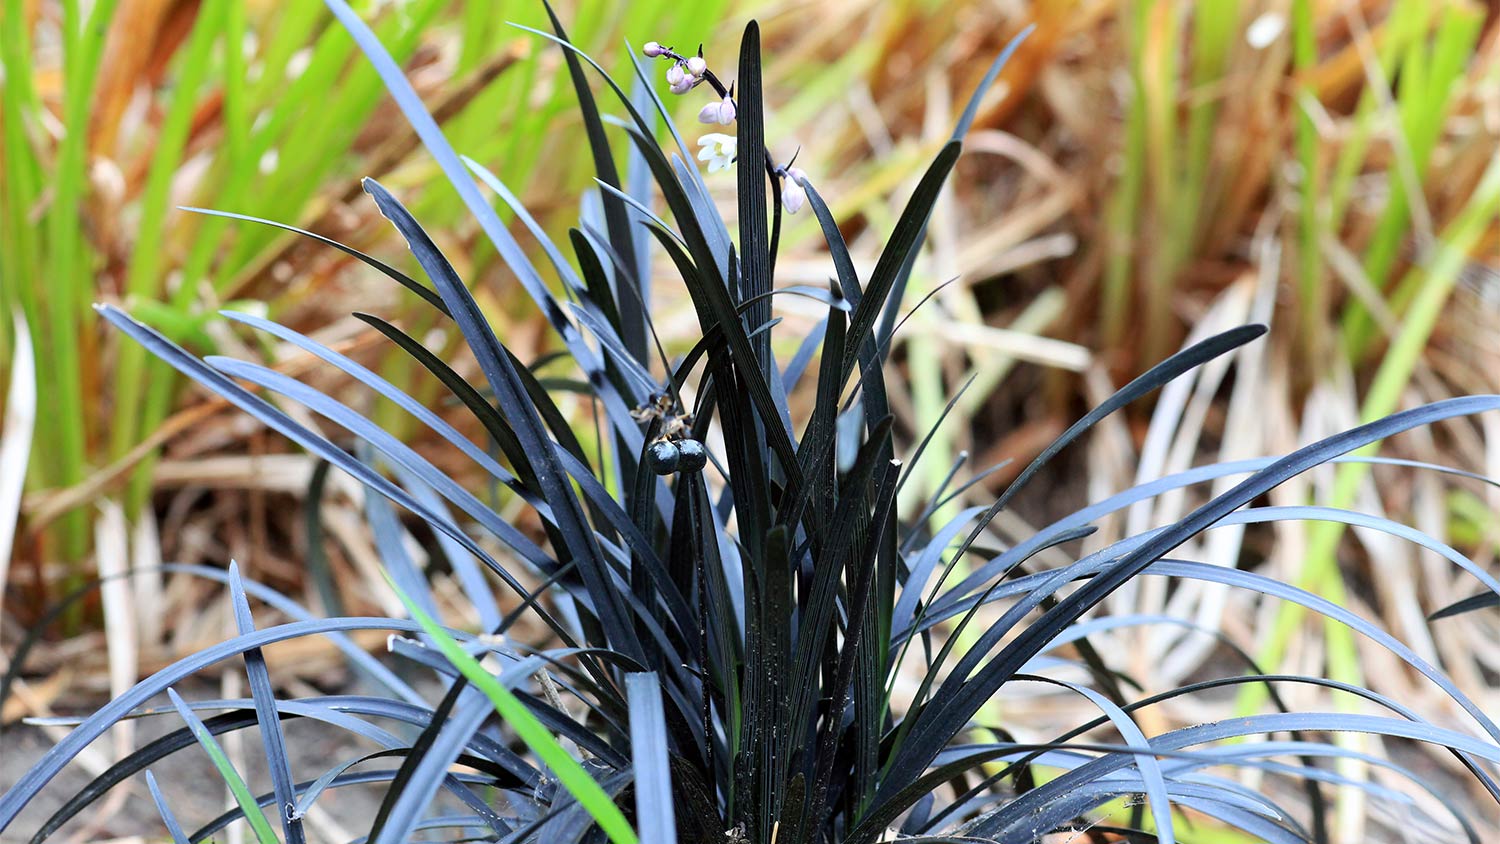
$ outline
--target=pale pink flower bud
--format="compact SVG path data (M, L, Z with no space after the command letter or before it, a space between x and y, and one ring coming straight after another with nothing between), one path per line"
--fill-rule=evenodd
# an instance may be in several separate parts
M706 61L701 56L693 56L687 60L687 69L693 76L701 78L705 73L707 69Z
M663 48L658 42L650 41L643 46L643 52L645 56L652 58L659 58L663 53Z
M802 208L807 198L806 192L800 182L806 178L805 172L800 168L790 167L786 171L781 194L782 205L789 214L795 214Z
M694 77L687 73L680 63L675 62L667 69L666 80L672 93L677 94L684 94L693 87L697 81Z
M722 100L711 102L703 107L699 114L698 118L701 123L727 125L734 122L736 114L734 102L729 96L725 96Z

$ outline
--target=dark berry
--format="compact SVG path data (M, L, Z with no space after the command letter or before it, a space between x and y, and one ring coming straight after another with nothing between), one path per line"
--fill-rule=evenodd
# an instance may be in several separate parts
M670 441L660 440L649 445L647 449L647 461L652 471L659 475L668 475L675 471L678 467L681 455L678 445Z
M677 467L680 472L688 473L701 471L707 465L707 456L705 448L701 442L693 439L684 439L677 443L680 459Z

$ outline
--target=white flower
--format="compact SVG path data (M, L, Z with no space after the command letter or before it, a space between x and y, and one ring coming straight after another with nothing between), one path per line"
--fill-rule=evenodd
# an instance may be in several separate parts
M702 78L706 72L707 68L706 61L700 56L692 56L687 61L687 70L693 77Z
M735 121L736 113L735 105L731 97L726 95L722 100L706 104L700 112L698 118L701 123L727 125Z
M1281 35L1285 28L1286 20L1283 15L1273 12L1267 12L1256 18L1248 27L1246 31L1246 41L1253 49L1262 50L1269 46Z
M663 52L662 46L657 41L648 41L643 47L643 52L645 56L652 58L656 58L661 56Z
M708 162L708 169L710 173L729 168L734 161L737 151L737 140L735 136L719 133L708 133L699 138L698 143L702 148L697 156L698 160Z
M807 198L806 192L800 182L806 178L806 174L801 168L791 167L786 169L781 196L782 203L788 214L795 214L801 209Z

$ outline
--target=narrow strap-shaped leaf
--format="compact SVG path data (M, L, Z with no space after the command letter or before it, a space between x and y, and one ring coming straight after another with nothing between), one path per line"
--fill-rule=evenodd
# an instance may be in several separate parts
M628 95L615 83L598 63L573 45L550 34L529 27L517 26L562 46L593 66L614 90L637 126L628 132L647 162L683 232L683 236L700 269L718 264L705 232L723 224L717 212L698 214L683 186L674 176L672 166L651 137L653 127L646 122ZM766 438L788 475L789 485L794 489L801 484L790 433L781 422L781 413L759 366L752 365L756 358L749 338L738 324L721 271L716 282L696 272L683 274L685 279L701 283L689 286L705 295L715 320L724 323L731 349L740 367L756 411L764 421ZM689 184L697 181L696 171L690 171ZM636 70L644 79L644 73L637 62ZM665 115L665 108L657 100L658 107ZM403 77L399 84L409 87ZM327 0L342 5L342 0ZM705 332L712 325L705 322Z
M328 784L327 789L335 789L352 786L376 784L388 787L397 772L394 768L385 770L360 771L341 775ZM198 844L202 842L215 843L215 835L242 816L238 808L226 812L196 830L189 838L190 844ZM481 800L474 790L466 786L486 787L494 784L488 774L462 773L449 774L449 779L461 783L464 787L463 793L471 796L475 803ZM265 793L258 798L259 805L266 806L275 799L273 794ZM311 787L315 782L307 781L298 784L299 790ZM364 842L366 838L360 837L352 841ZM481 822L487 819L482 815L476 815ZM475 805L466 798L466 805ZM487 809L483 803L479 802L479 807Z
M647 104L654 107L674 139L679 152L668 156L654 143L638 148L640 155L665 195L673 190L684 191L701 212L679 221L684 227L703 228L701 232L710 244L718 244L714 251L720 280L727 277L727 252L729 237L721 217L708 197L708 191L697 168L683 163L691 156L668 110L656 92L634 48L626 51L637 76L640 102L626 93L601 65L586 53L566 40L541 30L513 23L516 28L536 35L557 44L594 68L614 92L635 125L633 130L621 122L633 136L638 135L642 138L654 138L658 132L655 123L646 119L644 111ZM680 183L662 177L664 173L669 175L675 171L682 177ZM635 195L634 207L644 207L644 195Z
M1036 28L1035 23L1026 27L1009 41L992 62L985 75L972 93L951 135L951 140L961 141L967 134L977 116L979 107L985 95L1021 44L1029 37Z
M856 360L859 349L871 335L875 323L885 305L904 262L919 249L926 222L945 182L962 149L957 141L950 141L937 156L922 177L898 220L897 224L872 273L870 280L851 318L846 346L845 359L850 362ZM850 364L846 363L846 377Z
M694 215L680 187L670 173L657 170L658 183L664 185L664 193L689 245L692 259L688 258L666 233L652 227L653 232L679 268L700 313L703 328L706 333L716 324L723 331L736 367L745 383L746 393L763 425L766 440L787 473L789 487L796 489L802 484L789 429L785 425L753 346L729 294L733 280L720 280L710 276L705 266L713 259L699 226L684 223ZM630 135L643 150L655 150L653 141L633 131ZM647 154L654 168L661 166L659 150L655 159ZM731 274L738 272L732 254L729 262Z
M376 391L412 415L480 466L493 478L538 510L544 525L552 524L552 509L533 492L481 448L474 444L462 433L433 411L385 379L348 357L281 325L245 313L221 312L230 319L247 324L285 340L329 363ZM507 440L508 428L501 424L501 430L493 432L502 444L502 449L510 456L519 471L528 471L529 465L519 445L512 445ZM210 364L215 360L224 361L216 367L245 371L250 364L228 358L210 358ZM339 414L367 429L374 429L374 423L356 420L352 411L339 410ZM367 435L356 430L373 445L392 444L393 439L379 432L374 442ZM419 481L420 489L434 489L431 484L422 482L422 476L429 472L403 469ZM533 561L541 549L526 549L519 552ZM439 477L440 486L452 494L453 487L446 477ZM314 392L302 391L320 402L327 402ZM434 507L434 512L443 517L443 507ZM287 379L277 378L281 384L292 384ZM264 379L250 378L266 386ZM407 582L408 590L414 583ZM444 532L438 531L446 539ZM401 465L399 460L392 461ZM371 519L380 519L379 515ZM476 517L483 522L483 517Z
M941 506L941 502L958 473L971 457L967 450L960 450L954 459L944 477L933 489L918 516L909 523L906 538L901 541L900 550L903 556L909 553L917 541L926 534L927 523Z
M308 430L280 411L177 346L152 329L134 320L117 308L107 305L95 307L103 317L179 371L209 388L228 401L310 451L354 476L357 480L423 518L436 529L446 533L505 581L509 587L525 598L529 593L512 575L468 536L429 510L412 496L326 440ZM546 610L538 605L537 614L565 643L572 644L572 637ZM5 814L0 810L0 829L4 828Z
M185 832L168 806L165 797L162 793L152 772L148 770L145 773L146 782L153 801L166 828L174 844L188 844L188 839Z
M655 673L634 673L626 675L625 683L630 709L631 753L635 784L636 815L638 832L644 841L674 844L677 840L675 825L675 810L668 753L668 735L660 694L659 682Z
M563 53L574 88L598 179L606 185L620 190L623 185L593 94L578 56L574 51L564 48ZM636 276L637 264L635 234L628 209L620 199L606 191L600 195L611 248L621 257L621 265L616 267L620 284L633 284L640 291L645 289L648 279ZM637 360L645 360L649 352L644 297L625 294L619 297L620 333L626 347ZM544 1L544 6L557 37L565 42L569 40L560 20L549 3Z
M815 553L820 551L823 533L818 526L830 527L836 498L837 467L834 460L840 387L839 377L843 370L843 355L847 318L843 313L831 308L824 322L826 326L814 404L799 447L799 454L806 483L802 495L784 502L777 516L777 523L806 525L813 540ZM812 520L804 519L801 509L810 502L819 509Z
M1266 327L1249 324L1206 339L1171 356L1131 381L1068 428L1043 450L1007 487L976 524L933 586L929 608L957 561L964 555L993 519L1026 484L1060 451L1100 421L1136 399L1157 389L1184 373L1251 341L1265 333ZM1038 534L1031 544L1045 540Z
M1137 616L1133 619L1143 624L1162 622L1182 625L1214 637L1245 662L1251 674L1202 681L1132 701L1121 708L1127 712L1134 712L1170 700L1226 686L1249 684L1263 685L1279 711L1290 711L1276 688L1278 682L1302 683L1334 689L1372 701L1411 720L1420 720L1415 713L1389 698L1354 685L1310 676L1290 675L1267 675L1262 673L1252 657L1220 631L1210 630L1194 623L1169 616ZM1030 760L1041 757L1037 753L984 778L965 795L934 815L927 829L935 828L973 796L991 789L1006 778L1021 773ZM1109 723L1108 715L1101 715L1056 737L1052 743L1063 744ZM1307 794L1314 817L1313 829L1324 830L1325 802L1315 783L1308 782ZM1473 762L1462 754L1454 753L1471 771L1478 772ZM1315 763L1310 757L1303 756L1304 771ZM1102 627L1121 619L1108 618L1098 620ZM1293 732L1293 739L1301 741L1301 735ZM1314 840L1323 840L1327 835L1322 835ZM1130 626L1128 620L1120 626ZM1481 771L1477 777L1485 779Z
M406 741L353 715L362 715L394 720L424 728L430 722L432 711L426 706L418 707L385 698L366 696L328 696L323 698L275 701L278 718L308 718L387 748L406 747ZM185 726L149 742L115 764L73 794L37 830L31 839L32 844L40 844L114 787L161 760L197 742L191 729ZM253 699L189 701L192 710L230 710L204 720L205 730L216 736L258 725ZM499 762L520 788L534 788L541 783L538 774L504 746L483 735L475 735L470 744L469 751ZM466 803L471 799L467 788L451 778L444 785ZM134 714L144 716L175 712L174 706L135 710ZM275 801L274 791L259 801L259 805L269 805ZM294 794L306 791L304 785L293 788Z
M475 416L492 436L513 437L509 426L483 395L436 355L404 332L382 319L368 314L356 313L355 317L374 327L415 358L447 387ZM562 433L559 440L566 447L557 454L572 478L579 483L590 503L618 531L628 518L607 492L584 460L578 456L582 448L555 407L541 401L545 394L541 388L523 367L517 366L515 371L528 383L527 390L534 403L549 419L549 427ZM660 483L658 500L663 519L670 517L670 495ZM626 531L625 536L634 549L639 550L641 542ZM528 490L526 494L528 501L545 506L544 502ZM634 430L635 441L641 445L645 442L639 430Z
M959 532L971 520L986 510L984 506L975 506L961 512L935 532L911 567L910 574L905 582L893 614L898 631L913 618L921 596L921 592L943 555Z
M423 700L417 693L346 636L335 633L327 637L349 660L354 667L395 696L409 702ZM92 593L109 580L133 577L151 568L137 567L91 581L51 605L27 633L47 629L80 601ZM314 620L314 615L305 608L283 594L252 580L243 584L248 592L294 620ZM180 573L228 584L228 575L224 569L193 565L166 563L154 569L167 573ZM34 634L25 639L14 649L6 677L14 680L25 668L27 655L38 639Z
M509 689L487 671L442 628L402 595L408 610L453 665L488 698L494 708L536 755L549 767L560 782L588 811L614 844L637 844L638 837L618 808L590 774L566 752L543 724L517 698Z
M869 526L871 494L868 488L879 469L881 445L877 438L864 444L853 468L845 478L829 536L845 537L845 541L830 543L829 550L814 568L805 610L800 613L791 676L801 678L817 677L825 645L833 639L840 578L847 567L864 561L851 559L852 554L873 547L860 540L856 548L857 529ZM793 685L790 711L790 735L800 736L811 722L815 695L818 691L810 681ZM882 429L889 429L891 419L882 422Z
M800 384L814 357L821 348L827 333L827 322L826 318L819 321L801 340L797 350L782 372L783 390L788 393L794 392Z
M634 352L622 338L616 325L619 315L614 296L610 293L608 310L599 307L585 293L584 284L561 251L521 202L497 176L477 162L464 156L463 160L485 185L497 193L542 247L565 284L581 300L581 304L570 303L576 316L586 323L610 354L604 361L631 378L627 383L619 384L621 394L632 405L643 404L656 386L647 374L644 379L635 379L648 359L643 352ZM633 272L633 260L621 255L611 246L612 263L619 275L626 276ZM624 295L639 304L640 298L638 284L626 282ZM649 315L640 319L649 326ZM616 189L604 184L607 193ZM612 314L615 322L607 321Z
M459 755L460 750L489 714L482 698L475 694L462 677L451 684L429 722L412 744L384 795L371 823L367 838L376 842L405 842L438 787L442 775ZM468 706L455 718L453 711L466 692L471 693ZM412 603L410 612L414 615L421 611ZM443 739L442 747L436 747L440 735Z
M183 719L191 729L199 744L209 756L242 811L259 844L279 844L273 830L242 777L235 769L217 741L204 727L202 722L183 701L173 688L167 687L167 694Z
M761 79L760 32L757 21L751 20L745 27L740 45L736 97L736 163L740 270L740 291L731 290L731 296L747 300L769 292L772 284L767 219L767 153L764 136L764 109ZM770 378L770 337L762 337L755 344L761 370ZM769 303L758 303L749 313L751 326L770 319Z
M677 180L694 215L695 222L703 234L719 278L724 280L729 274L729 254L734 245L715 203L702 181L696 165L674 154L670 158L670 172L677 174ZM641 149L637 143L634 149Z
M206 359L206 363L226 374L271 390L304 405L340 425L371 444L386 458L399 462L490 531L521 558L546 571L556 564L540 547L516 527L500 517L475 496L399 440L347 406L326 394L299 381L269 368L237 359L214 356Z
M332 463L317 458L301 503L301 519L304 535L304 550L308 574L319 598L324 615L331 616L343 615L343 602L335 586L330 562L324 542L324 526L322 506Z
M274 636L258 630L253 643L244 649L235 650L236 641L215 647L207 660L196 654L136 686L125 703L112 702L105 717L97 714L77 721L74 733L59 746L57 759L50 757L43 761L64 763L114 722L133 713L152 714L172 709L141 710L137 708L164 687L224 658L264 644L315 634L331 638L340 636L339 630L406 628L416 630L412 622L385 623L380 619L355 619L335 624L310 618L296 629L279 628ZM394 735L351 715L368 715L425 727L431 716L430 708L385 698L362 696L330 696L315 700L273 701L280 717L307 717L389 748L405 744ZM115 786L151 764L197 741L187 727L152 741L115 764L70 797L38 830L31 840L40 843ZM228 700L188 704L194 709L239 709L203 722L212 736L258 724L252 700ZM470 741L472 751L499 761L523 783L535 782L536 774L504 746L478 734ZM225 571L170 564L170 570L216 575L227 583ZM263 588L251 581L245 585L252 591ZM40 772L42 785L51 773Z
M512 529L507 522L484 514L491 512L475 499L454 488L443 473L412 470L413 465L420 467L421 459L356 414L317 392L297 386L298 382L260 367L226 359L214 360L246 379L307 402L320 413L336 413L335 421L357 426L350 429L405 459L404 467L426 486L438 483L443 494L491 530L507 531L499 536L508 543ZM658 593L667 601L679 626L687 623L687 605L664 579L665 568L652 547L585 464L566 449L552 451L563 467L577 481L596 512L623 535L661 585ZM495 433L509 433L510 428L471 386L417 342L378 318L358 315L411 352L458 395ZM341 367L359 367L352 372L365 376L375 389L428 422L431 415L413 400L375 374L309 341L310 350ZM528 490L515 484L512 477L485 455L478 461L497 475L537 509L544 519L555 522L551 507ZM438 418L433 427L466 443L462 435Z
M1500 596L1492 592L1486 592L1466 598L1448 605L1434 612L1428 616L1428 621L1434 621L1500 605Z
M939 622L964 611L964 617L953 629L953 634L946 637L937 655L931 658L914 698L916 706L910 708L897 729L895 744L900 745L908 732L918 720L917 716L931 688L943 671L947 658L961 640L960 635L976 617L978 607L1003 594L1009 595L1024 594L1028 591L1019 580L1005 581L996 580L991 586L972 601L963 602L940 613L924 610L918 613L919 622L902 628L893 628L891 644L901 646L891 666L901 666L914 634L926 636L928 631ZM1091 526L1083 526L1052 535L1050 542L1028 547L1028 557L1048 548L1091 535L1097 529ZM1084 640L1078 648L1096 678L1113 696L1118 697L1111 675L1100 668L1101 664ZM1025 559L1018 559L1014 565L1018 568ZM905 618L895 619L905 625Z
M627 230L633 244L635 264L632 272L625 273L626 278L635 278L640 296L642 312L649 328L652 298L650 281L652 264L651 237L631 214L630 224ZM626 193L641 203L649 203L654 191L650 167L634 144L626 144ZM655 136L658 115L647 115L652 100L656 95L649 82L637 75L632 86L631 97L635 110L646 118L649 126L648 133ZM639 62L633 54L630 58L633 65L639 67Z
M386 50L372 30L344 0L325 0L325 4L355 41L385 85L386 89L426 148L436 161L476 221L495 245L499 253L553 325L566 337L567 320L516 242L484 197L398 64Z
M504 652L503 656L511 660L501 674L502 681L513 687L549 665L554 669L580 681L577 685L556 675L552 679L558 690L577 699L587 707L590 719L597 717L597 722L586 727L550 702L513 688L517 696L542 722L559 735L573 740L580 748L610 767L628 767L628 759L609 744L606 736L623 738L626 734L615 713L625 705L606 705L590 698L590 694L602 700L608 697L586 675L580 676L576 669L545 653L517 659L514 653ZM463 679L463 675L438 650L406 637L392 637L388 648L393 655L450 679ZM640 670L642 666L605 649L563 649L564 653L599 657L604 662L613 662L624 670ZM484 652L501 653L496 648L470 642L464 650L478 655ZM539 778L531 787L540 789L546 783Z
M628 394L633 400L643 403L659 386L651 377L643 365L634 358L610 326L594 314L583 308L574 306L574 314L578 320L592 331L606 350L610 353L610 360L626 377L633 390Z
M1076 511L1033 534L999 557L974 570L969 576L933 602L932 612L937 612L1010 568L1021 555L1033 553L1036 547L1051 541L1059 530L1099 521L1108 515L1167 492L1240 474L1249 474L1271 465L1276 458L1254 458L1235 461L1228 461L1192 468L1129 488ZM1496 484L1495 479L1435 464L1384 457L1344 455L1329 461L1336 464L1351 463L1406 467L1473 479L1492 486Z
M521 486L514 476L440 416L381 376L346 356L291 329L256 315L228 310L219 312L226 318L266 332L335 366L403 409L447 441L498 480L537 507L545 509L546 504ZM544 518L550 518L550 512L544 512Z
M850 394L849 402L857 395L862 396L861 403L866 429L872 433L877 422L890 414L889 399L885 388L883 359L885 344L877 345L875 336L867 336L858 346L859 377L855 391ZM803 178L801 183L823 231L844 296L857 307L865 296L845 242L836 222L823 199L809 179ZM837 378L836 392L843 389L844 377ZM899 305L899 298L893 301L892 307Z
M865 611L872 597L882 536L893 528L894 492L901 468L899 460L887 460L884 466L876 467L871 491L848 496L862 501L856 508L856 529L851 533L848 585L847 630L839 654L831 686L832 706L819 732L819 744L813 770L814 777L804 824L812 824L801 840L816 840L811 830L821 827L839 736L844 730L844 714L855 695L850 690L856 669L869 653L879 653L879 644L873 641L862 646L863 637L877 633ZM856 714L871 720L855 725L854 743L856 779L873 759L858 758L876 750L881 732L878 711L868 709ZM866 443L861 456L879 458L885 450L882 439ZM861 804L868 795L859 793L856 798Z
M448 311L440 296L430 288L383 262L336 240L291 225L253 216L203 208L183 207L181 210L207 215L251 222L280 229L298 234L339 250L375 269L415 293L425 301L446 315Z
M239 654L247 649L305 636L367 629L416 631L420 629L414 623L396 619L354 617L296 622L263 629L201 650L172 664L139 682L129 690L96 710L50 750L18 779L10 790L0 795L0 830L4 830L47 783L86 747L117 721L170 686L206 667Z
M1005 490L997 504L1002 509L1040 470L1051 458L1104 418L1140 397L1155 390L1183 374L1248 343L1265 334L1267 329L1262 325L1246 325L1212 336L1171 356L1131 381L1072 425L1044 449Z
M254 647L243 654L251 692L254 699L259 729L279 809L278 813L287 844L302 844L306 838L300 819L291 816L295 801L292 776L279 714L276 708L274 692L263 653ZM242 635L253 632L255 628L237 563L231 560L229 571L230 593L238 631Z
M472 554L441 531L433 531L438 546L476 615L481 630L492 631L501 623L502 616L494 597L493 590ZM448 520L454 527L458 527L438 493L421 481L412 473L397 467L392 470L400 485L417 499L427 505L434 515Z
M1141 776L1159 844L1175 844L1176 839L1171 800L1168 794L1168 785L1163 773L1163 767L1151 752L1152 743L1127 712L1100 693L1085 686L1053 678L1032 675L1017 678L1061 686L1083 697L1103 712L1103 716L1120 734L1126 745L1145 752L1136 753L1133 758Z
M1232 512L1290 477L1336 457L1397 433L1453 417L1500 409L1500 396L1477 396L1446 400L1400 412L1309 445L1273 463L1197 509L1173 525L1145 539L1020 632L969 684L946 700L946 712L924 711L922 717L936 733L918 727L900 754L916 761L928 756L921 743L935 740L945 744L1002 680L1016 671L1048 641L1124 582L1148 568L1163 555ZM1500 728L1446 678L1398 641L1337 606L1285 584L1236 570L1232 575L1266 593L1295 600L1350 625L1380 642L1436 683L1499 743ZM1013 622L1003 619L990 631L1004 633ZM1012 609L1041 600L1035 593ZM1204 572L1198 576L1213 580L1220 575ZM905 771L914 770L908 761Z
M921 248L926 239L930 210L921 222L921 229L915 241L916 246L906 252L897 271L896 278L876 336L881 345L881 357L889 352L889 343L892 339L896 328L899 309ZM967 134L977 116L979 106L998 76L1020 45L1036 27L1032 25L1025 28L1010 41L992 62L985 75L972 93L950 137L950 142L961 142Z
M629 408L603 376L602 365L577 328L568 319L517 242L481 193L473 177L467 170L399 66L370 29L344 0L324 0L328 7L363 51L393 99L481 228L587 375L607 408L612 422L627 437L632 432L629 423ZM453 303L445 293L444 301L451 308Z
M811 180L804 178L799 183L805 190L809 204L823 232L835 270L836 275L844 295L856 305L864 293L849 250L838 224L831 211Z
M943 423L969 388L973 384L979 373L975 372L954 392L937 418L925 434L911 457L907 462L907 466L898 486L898 495L900 490L911 477L921 457Z
M350 757L337 763L306 787L299 789L300 796L294 810L297 817L303 817L310 811L320 797L351 768L369 761L384 758L409 758L415 751L415 744L410 747L396 747ZM495 777L495 765L487 760L467 754L461 754L455 761L460 764L483 771L487 777ZM510 831L507 824L491 811L484 816L479 815L471 816L479 824L489 825L502 837ZM389 794L398 790L399 786L394 777ZM540 782L530 785L533 790ZM398 769L396 777L402 772Z
M567 289L577 291L582 290L582 282L565 257L543 228L521 201L497 175L480 163L466 156L459 156L461 160L479 180L496 193L542 248Z
M1156 737L1153 741L1154 750L1169 751L1238 737L1287 731L1363 733L1435 744L1493 761L1500 760L1500 749L1485 741L1425 723L1365 714L1312 712L1308 713L1276 713L1217 721L1173 731ZM1065 821L1078 806L1065 796L1085 782L1098 781L1105 773L1130 765L1131 759L1120 754L1106 754L1024 794L970 830L971 834L1007 840L1027 825L1045 829Z
M597 542L538 413L530 401L509 356L495 336L473 298L445 257L403 206L377 182L366 179L366 190L374 197L383 214L396 226L448 305L512 429L531 458L540 494L550 505L569 556L579 562L579 568L612 645L635 657L644 656L627 620L628 613L613 584Z
M515 828L508 821L501 821L501 830L491 834L474 833L474 829L482 825L486 819L480 815L449 814L425 818L414 825L413 833L431 830L460 830L470 833L467 837L437 839L446 842L461 842L506 840L515 833ZM369 837L357 837L349 840L348 844L368 844ZM412 842L430 841L433 839L421 839L413 837Z

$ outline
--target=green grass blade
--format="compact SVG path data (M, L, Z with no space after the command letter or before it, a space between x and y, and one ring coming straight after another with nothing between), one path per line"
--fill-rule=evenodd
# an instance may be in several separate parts
M552 734L524 704L471 656L438 624L403 593L388 578L407 610L441 652L466 679L489 698L496 711L540 760L554 773L560 783L596 821L614 844L638 844L639 839L619 808L586 770L563 748Z
M1493 160L1464 209L1439 240L1440 249L1431 267L1415 267L1408 278L1420 287L1374 379L1361 410L1361 420L1370 421L1385 416L1395 409L1412 375L1472 249L1500 213L1500 159ZM1337 601L1347 592L1334 554L1345 530L1341 524L1320 523L1311 528L1302 576L1296 584ZM1273 632L1257 659L1262 666L1277 666L1305 612L1287 605L1278 614ZM1346 463L1339 466L1328 505L1347 509L1369 473L1369 463ZM1239 700L1238 712L1247 713L1262 705L1265 691L1246 688ZM1330 646L1353 647L1347 629L1329 626ZM1335 680L1358 675L1358 666L1352 661L1334 667ZM1356 455L1374 454L1375 448L1365 448Z
M137 243L127 271L125 289L127 307L135 299L155 299L163 286L165 251L157 246L164 240L172 183L182 163L188 136L197 109L199 92L208 77L213 47L231 14L229 8L240 0L211 0L201 8L184 54L178 63L177 90L158 134L141 203L142 214L137 231ZM153 412L153 406L165 404L176 381L165 376L165 365L150 359L138 344L126 344L121 348L115 371L115 416L111 425L111 457L119 458L130 451L164 412ZM155 465L154 456L141 461L133 472L127 494L127 512L133 516L149 494L150 478ZM233 68L227 57L240 51L228 48L226 35L226 75ZM234 126L228 126L231 138L238 132Z
M238 772L233 766L219 743L173 688L168 688L167 692L172 703L185 721L223 779L252 829L258 844L280 844L256 798Z

